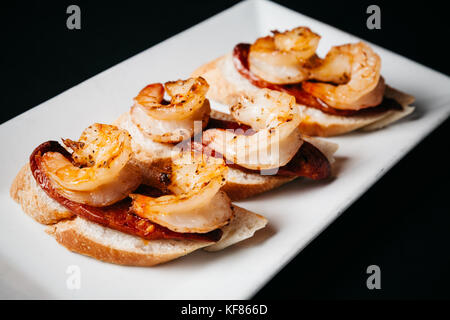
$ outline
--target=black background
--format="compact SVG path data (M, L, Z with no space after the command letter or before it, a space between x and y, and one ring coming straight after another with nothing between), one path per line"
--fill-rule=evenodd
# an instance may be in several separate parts
M450 238L450 212L448 202L449 160L449 121L447 121L410 153L305 249L256 295L257 299L270 298L339 299L346 298L389 299L450 298L450 258L448 246ZM2 4L0 21L1 47L0 53L1 105L1 123L50 98L139 52L233 5L238 1L130 1L114 2L60 1L53 3L36 1ZM449 75L450 67L448 55L449 13L441 2L429 1L424 2L336 1L298 1L278 1L297 11L349 32ZM66 7L71 4L80 5L82 14L82 30L71 31L66 28ZM371 4L379 4L382 15L382 30L368 30L366 26L366 7ZM366 267L372 264L380 265L382 290L368 290L365 284L367 276Z

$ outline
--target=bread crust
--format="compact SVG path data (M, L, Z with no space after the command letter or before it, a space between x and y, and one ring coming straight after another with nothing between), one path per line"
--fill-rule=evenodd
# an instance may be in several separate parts
M196 250L211 244L212 242L187 240L145 240L97 225L93 226L94 224L77 217L73 220L61 222L48 228L47 232L54 237L57 242L73 252L88 256L104 262L112 263L121 265L149 267L172 260L188 254ZM120 243L113 243L111 233L124 238L122 241L135 241L136 248L131 249L129 248L121 247ZM91 227L97 228L103 231L104 239L95 238L92 234L83 229L83 224L91 224ZM145 247L155 246L156 242L160 247L162 242L172 250L146 252Z
M29 164L23 166L15 178L10 188L10 197L22 206L23 211L33 218L33 219L42 224L54 224L61 220L70 218L74 216L74 214L58 203L49 197L47 195L36 182L31 172Z
M227 179L226 183L221 189L234 201L239 201L276 188L295 179L297 177L269 176L263 176L257 173L249 173L233 168L229 168L227 175Z
M148 267L167 262L186 255L196 250L203 248L208 251L217 251L252 237L256 231L266 227L268 220L262 216L233 205L235 217L227 226L223 227L223 237L217 242L190 240L146 240L98 225L78 217L72 220L63 221L47 228L46 232L54 237L56 241L71 251L80 254L105 262L122 265Z
M369 126L371 124L378 123L381 125L369 127L366 130L375 130L386 126L406 116L415 109L409 105L414 101L414 97L399 91L391 87L387 87L385 96L391 96L402 105L404 111L397 111L389 110L380 114L346 117L327 114L319 110L301 105L298 105L302 113L302 121L300 125L300 130L305 134L312 136L334 136L343 134ZM210 86L207 97L220 103L230 105L235 103L239 95L244 93L249 94L260 89L253 85L236 71L233 65L231 53L214 60L200 67L191 74L194 76L202 76L207 80ZM387 120L382 122L383 118Z

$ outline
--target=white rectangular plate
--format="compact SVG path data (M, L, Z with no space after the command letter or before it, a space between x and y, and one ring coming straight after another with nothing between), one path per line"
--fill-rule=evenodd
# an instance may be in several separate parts
M267 281L412 148L443 121L447 118L450 112L450 79L446 76L374 45L383 62L383 74L390 85L416 96L417 109L414 115L383 130L370 133L356 133L331 139L341 145L337 155L337 178L330 182L314 182L300 179L281 188L241 203L244 207L266 216L270 222L268 227L249 240L217 253L197 252L169 263L152 268L124 267L105 263L69 252L44 232L44 227L30 219L9 196L9 187L18 170L26 162L31 151L41 142L62 137L76 138L84 128L95 122L111 122L131 105L132 99L141 88L150 82L160 82L186 77L198 66L228 52L239 42L250 42L274 29L284 29L306 24L322 36L319 52L323 54L333 45L359 40L351 35L270 2L262 1L246 1L111 68L0 126L1 165L0 170L0 298L65 298L98 299L121 298L164 299L187 298L249 298L258 291ZM71 265L79 266L81 273L81 286L79 290L67 290L67 268Z

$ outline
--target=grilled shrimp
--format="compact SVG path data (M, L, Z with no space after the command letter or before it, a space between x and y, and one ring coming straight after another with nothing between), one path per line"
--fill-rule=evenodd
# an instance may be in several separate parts
M296 104L295 98L287 93L265 89L261 89L252 96L243 95L238 103L231 108L231 114L238 122L249 125L256 133L249 135L222 129L208 129L203 134L203 143L212 149L222 154L228 160L245 168L257 170L278 168L288 163L299 149L303 142L298 126L300 122L300 111Z
M325 57L320 65L312 69L310 78L317 80L322 82L314 82L306 81L302 83L302 88L307 92L319 98L330 106L339 109L344 109L357 110L368 107L379 105L383 98L385 87L384 79L380 76L381 64L381 59L367 44L360 42L355 44L347 44L333 47ZM324 82L331 82L335 84L323 83Z
M74 141L67 139L63 140L64 144L73 151L71 161L58 152L47 152L42 157L43 170L54 184L56 189L64 196L73 201L94 206L106 206L127 197L129 193L139 186L141 179L141 173L130 160L132 155L130 134L114 126L96 123L85 129L78 141Z
M137 194L131 194L133 200L132 209L137 214L176 232L185 232L206 233L227 224L233 215L230 198L220 189L224 184L227 168L223 160L192 152L183 152L173 161L172 174L172 179L169 189L173 194L155 198Z
M160 83L151 84L142 89L135 99L135 103L131 110L131 119L135 125L153 140L157 142L176 143L190 137L194 134L194 121L203 121L205 127L210 113L210 107L209 100L205 97L209 87L208 83L202 77L188 79L165 83L164 86ZM164 101L164 95L165 91L171 98L170 102Z
M249 61L250 71L261 78L271 83L280 84L298 83L306 79L309 75L309 64L315 61L315 53L321 36L316 34L306 27L299 27L282 33L275 31L273 36L268 36L258 39L251 45L249 55Z

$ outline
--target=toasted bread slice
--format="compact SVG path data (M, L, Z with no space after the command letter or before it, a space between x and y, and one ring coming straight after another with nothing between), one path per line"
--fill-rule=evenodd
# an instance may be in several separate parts
M103 261L117 264L139 266L150 266L169 261L206 246L212 246L211 251L219 250L250 237L258 230L262 228L267 224L267 220L263 217L234 205L233 204L234 218L229 224L222 228L224 233L220 241L214 242L191 240L146 240L105 227L78 217L48 196L35 181L28 164L27 163L19 172L14 180L10 190L11 197L20 204L24 211L41 224L50 224L47 230L58 242L70 250Z
M373 130L381 128L401 119L411 113L415 109L409 105L414 101L414 97L399 91L388 86L385 95L394 99L402 105L403 111L397 111L389 110L382 113L370 115L360 115L349 117L338 116L325 113L317 109L299 105L302 112L302 121L300 127L302 133L312 136L335 136L363 128L367 130ZM243 93L249 94L260 89L252 84L246 79L240 75L233 65L231 53L205 64L193 72L192 76L202 76L207 80L210 86L207 97L218 102L228 105L234 104L238 96Z

